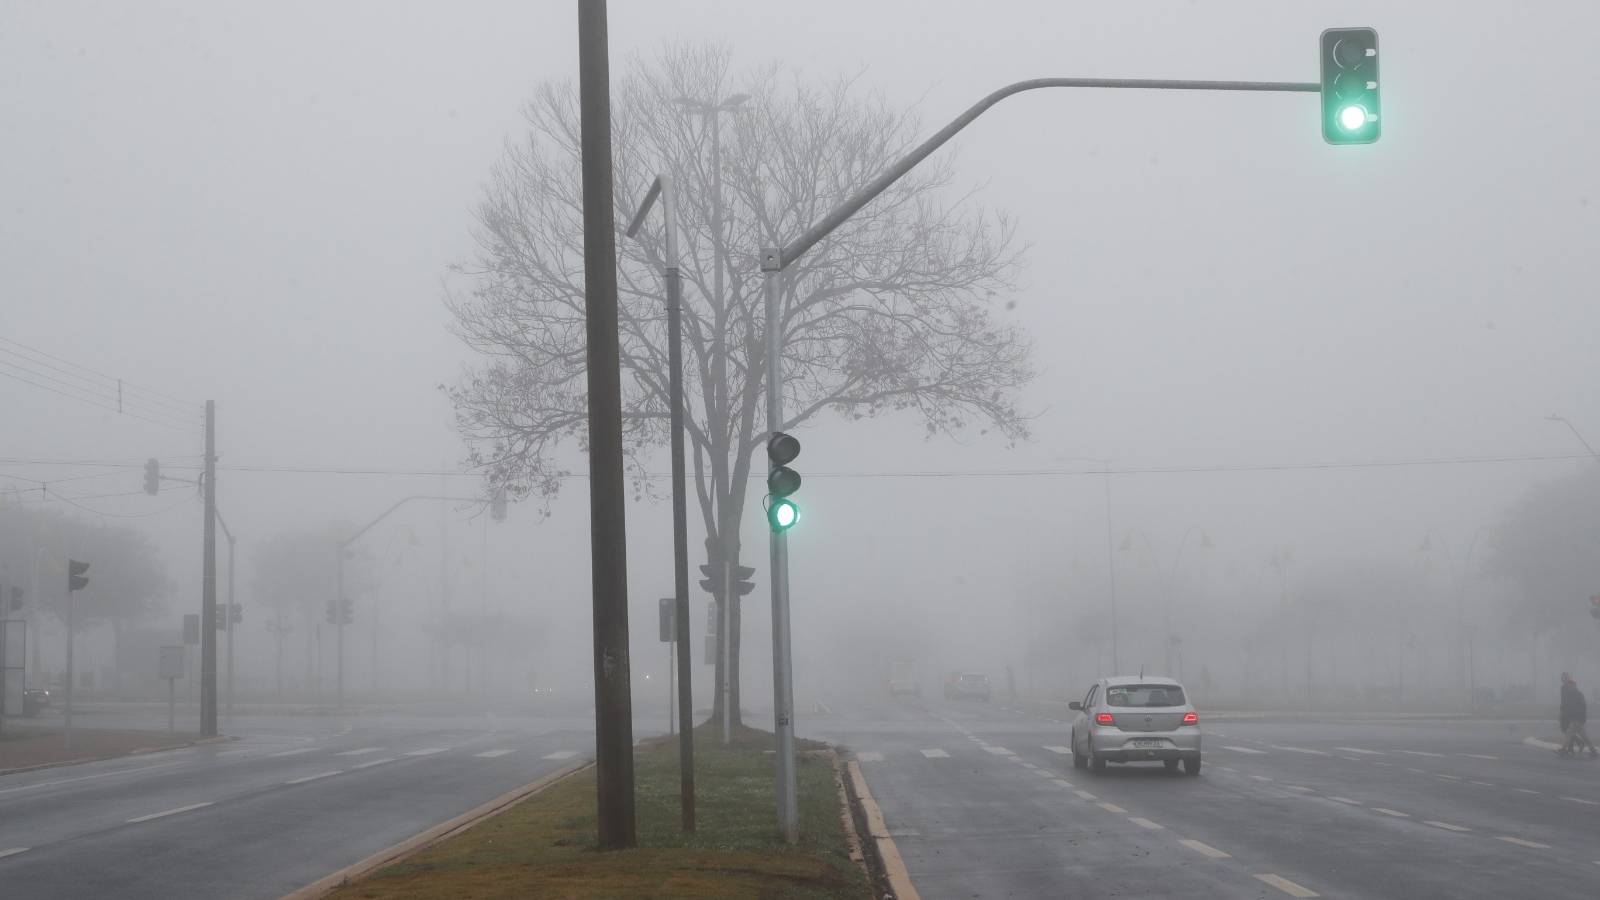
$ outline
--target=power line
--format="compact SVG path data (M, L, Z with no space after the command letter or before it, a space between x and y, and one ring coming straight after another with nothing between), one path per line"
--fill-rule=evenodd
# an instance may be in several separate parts
M105 517L130 519L150 517L172 511L190 501L193 496L186 496L177 502L156 510L139 513L114 513L92 508L63 495L58 495L57 499L81 510ZM144 493L143 491L136 491L125 494L111 494L79 499L101 499L105 498L127 496Z
M149 395L151 400L169 402L187 411L194 409L198 404L175 397L169 394L130 383L123 380L11 339L0 336L0 341L28 352L89 373L133 392ZM36 360L29 360L39 365L47 365Z
M186 426L165 420L159 420L126 410L119 411L115 407L88 397L63 391L7 371L0 371L0 376L7 377L53 393L91 405L109 412L125 415L156 425L178 431L191 432L199 426ZM0 365L8 365L1 360Z
M196 410L165 401L152 401L139 396L124 396L126 385L118 380L112 379L104 383L87 376L28 356L0 345L0 353L11 356L29 365L23 366L9 360L0 360L0 364L19 369L27 374L44 379L71 389L89 393L109 403L116 403L119 412L125 406L133 405L146 412L177 418L185 414L192 415ZM72 383L29 367L41 367L76 380Z
M84 387L40 371L26 367L4 359L0 359L0 366L5 366L36 378L40 378L58 385L76 399L115 412L138 416L142 413L149 416L160 418L171 424L183 424L180 416L164 408L139 405L136 412L125 407L130 406L116 395L97 393L94 387ZM35 385L48 389L46 385ZM0 352L4 352L4 348L0 348Z

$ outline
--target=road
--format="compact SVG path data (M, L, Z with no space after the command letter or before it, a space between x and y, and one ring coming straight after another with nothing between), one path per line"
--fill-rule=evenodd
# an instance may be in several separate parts
M550 715L459 713L436 709L396 710L378 716L242 716L228 731L241 737L236 741L0 777L0 895L21 898L277 897L592 753L592 716L577 712ZM85 724L107 727L151 726L140 711L89 716ZM636 736L659 732L661 723L638 721Z
M1071 767L1068 711L1040 714L993 704L882 700L836 704L801 729L847 746L857 759L922 898L1122 897L1249 897L1436 898L1597 896L1600 886L1600 762L1566 761L1525 740L1554 732L1553 724L1479 721L1388 721L1202 717L1206 765L1197 779L1151 766L1112 766L1102 775Z

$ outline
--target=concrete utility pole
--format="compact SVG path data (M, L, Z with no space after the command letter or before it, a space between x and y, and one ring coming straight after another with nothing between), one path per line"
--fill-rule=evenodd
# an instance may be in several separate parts
M228 592L226 608L223 621L227 632L225 688L225 707L231 725L234 709L234 641L235 577L235 561L236 539L227 525L224 517L217 511L217 523L222 529L228 544Z
M636 845L625 539L626 482L623 471L621 389L610 106L607 18L605 0L578 0L584 250L590 482L598 835L600 849L624 849Z
M216 631L216 491L215 412L214 401L207 400L205 410L205 466L203 559L201 629L201 735L209 737L218 735L216 665L217 646Z

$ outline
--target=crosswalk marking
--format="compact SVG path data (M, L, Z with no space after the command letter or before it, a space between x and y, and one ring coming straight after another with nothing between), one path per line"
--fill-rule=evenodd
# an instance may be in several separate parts
M575 756L578 751L565 750L554 752L546 755L541 758L545 760L560 760L569 758ZM881 761L882 757L880 753L863 753L857 755L858 760L865 761Z
M1054 745L1047 745L1043 748L1060 755L1070 755L1072 751L1069 747Z
M444 752L449 748L424 748L405 753L406 756L426 756Z
M1301 898L1317 898L1321 895L1296 883L1275 874L1254 874L1255 878L1280 890L1294 897Z
M1200 841L1192 839L1180 839L1179 843L1205 856L1212 858L1231 858L1231 855L1208 845Z
M1266 751L1238 746L1228 745L1224 745L1224 749L1232 750L1236 752L1254 755L1264 755Z
M342 770L332 770L283 782L286 785L296 785L340 774Z
M949 754L943 750L938 748L922 749L921 754L928 758L949 758Z
M352 771L364 769L395 761L396 757L386 757L366 762L352 767Z
M352 756L363 755L377 752L381 752L384 748L374 747L367 747L365 748L354 749L337 753L334 755L343 756Z
M1424 824L1455 832L1467 832L1472 829L1455 825L1433 820L1425 820Z
M208 801L188 805L151 814L128 819L125 823L139 823L156 819L210 806L213 802Z
M497 758L514 752L514 749L494 749L474 754L475 757L482 758Z

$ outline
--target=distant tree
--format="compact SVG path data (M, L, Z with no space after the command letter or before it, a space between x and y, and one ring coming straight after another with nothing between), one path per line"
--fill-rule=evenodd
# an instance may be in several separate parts
M142 532L130 526L95 522L50 509L17 504L0 512L0 578L33 593L24 596L28 605L45 610L61 623L66 621L65 561L68 557L91 564L90 584L74 597L73 616L79 630L109 621L116 630L146 617L170 597L175 585L168 575L158 547Z
M272 615L267 624L275 639L275 680L277 693L282 700L284 646L288 636L297 630L306 637L309 646L318 624L326 615L327 603L337 595L337 539L349 530L330 525L317 530L288 531L276 534L257 546L252 559L251 596L254 602L266 607Z
M1590 466L1581 471L1532 488L1502 516L1490 536L1485 559L1485 571L1508 581L1516 589L1504 598L1502 626L1514 634L1541 635L1591 627L1588 597L1600 592L1600 492L1600 467Z
M774 67L736 73L725 48L671 47L653 60L637 62L612 85L617 224L624 225L657 172L671 173L679 189L684 298L686 427L695 493L710 552L738 563L748 481L765 441L763 305L756 257L761 249L789 239L867 182L922 136L916 118L863 91L853 77L818 83ZM900 181L791 267L782 287L786 431L829 413L850 420L903 411L920 417L929 437L975 430L1017 440L1027 435L1027 420L1016 404L1017 390L1032 377L1029 344L1015 327L996 319L996 297L1012 291L1020 260L1009 221L949 192L955 173L948 150ZM507 146L477 211L477 256L454 270L471 289L447 298L457 334L485 359L449 391L474 466L518 498L554 495L568 472L561 448L582 448L587 437L579 127L576 89L563 83L541 85L524 111L529 134ZM640 242L618 239L625 453L643 494L645 464L668 436L667 353L661 280L663 231L653 222ZM719 101L740 91L750 99L719 118L720 146L713 149L711 122L675 100ZM731 611L733 714L738 718L739 603Z

